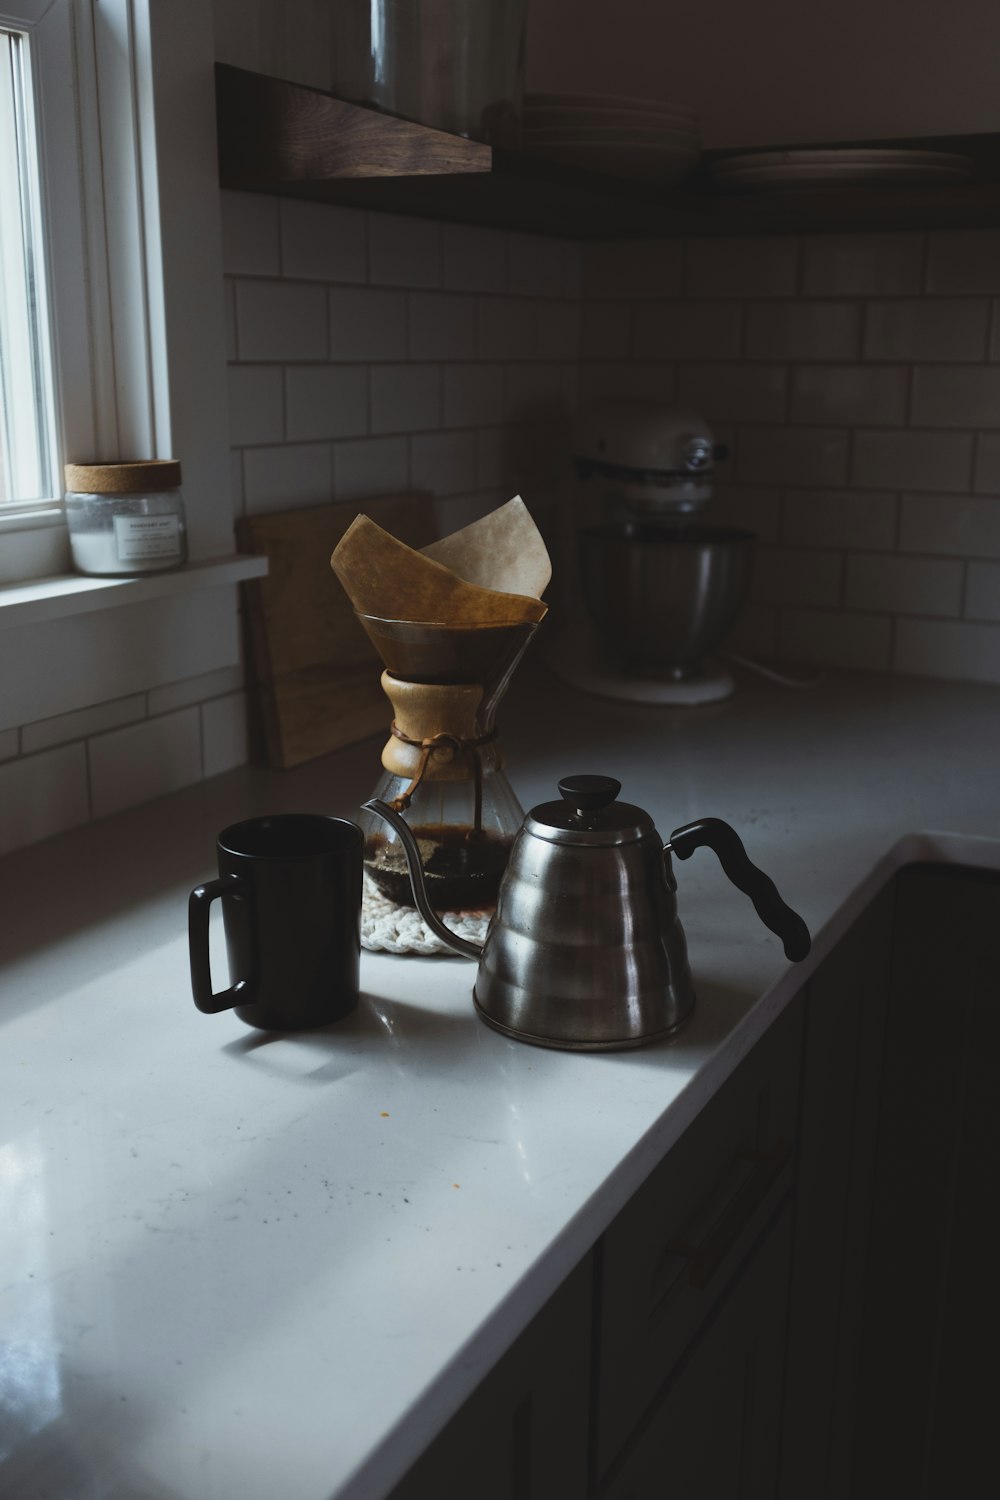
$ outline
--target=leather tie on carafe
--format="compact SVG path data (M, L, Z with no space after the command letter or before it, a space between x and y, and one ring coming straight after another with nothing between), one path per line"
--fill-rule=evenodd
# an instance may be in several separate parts
M479 716L484 692L478 684L425 684L408 682L385 671L381 683L396 712L390 728L390 738L381 754L383 767L396 775L409 777L408 785L389 803L398 813L406 810L425 779L472 780L474 800L473 831L478 832L482 826L483 780L482 748L498 739L495 725L481 733ZM393 741L420 751L416 764L405 765L393 753ZM471 775L464 774L459 763L463 758ZM438 727L443 719L448 723L447 729Z
M478 753L481 747L495 740L499 733L495 727L488 733L472 739L461 739L447 732L442 732L418 740L403 733L394 717L390 726L390 733L402 742L421 748L421 754L416 773L409 784L389 805L399 812L406 811L423 780L433 751L438 748L450 748L457 754L467 751L475 752L473 756L474 789L475 803L474 826L477 831L481 828L483 770L481 757Z

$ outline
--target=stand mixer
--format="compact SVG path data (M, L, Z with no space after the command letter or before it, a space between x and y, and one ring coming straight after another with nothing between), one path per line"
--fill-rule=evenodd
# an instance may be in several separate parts
M751 576L755 536L751 532L708 524L701 518L712 493L710 482L715 461L727 456L701 417L659 404L607 399L590 408L581 419L573 461L583 486L601 486L603 519L580 527L577 537L580 598L571 612L573 628L564 632L546 655L552 671L583 690L607 697L665 705L691 705L726 699L734 690L733 678L708 656L733 624L746 599Z

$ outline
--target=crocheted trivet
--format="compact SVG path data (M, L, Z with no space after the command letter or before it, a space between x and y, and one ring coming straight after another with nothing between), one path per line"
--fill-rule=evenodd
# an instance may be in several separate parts
M442 955L458 956L431 932L415 908L399 906L387 899L365 875L361 914L361 944L368 951L383 951L397 954ZM472 941L483 943L490 917L487 912L439 912L446 926L459 936Z

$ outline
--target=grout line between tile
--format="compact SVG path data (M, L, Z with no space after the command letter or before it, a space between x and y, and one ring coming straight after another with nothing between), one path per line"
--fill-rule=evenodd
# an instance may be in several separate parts
M921 238L921 248L920 295L925 296L929 293L930 269L930 235L923 231Z
M680 252L678 273L678 299L683 301L689 299L689 279L691 248L691 237L684 237L680 243Z
M987 340L985 362L991 365L994 361L994 352L998 335L1000 331L1000 316L998 316L998 309L1000 302L994 297L990 304L990 310L987 322Z
M961 564L958 619L965 619L968 599L968 579L970 563L968 559L964 558L959 560Z
M898 615L893 612L888 615L888 669L891 673L896 667L896 640Z
M909 429L913 425L912 420L914 395L916 380L916 364L909 364L907 368L907 375L904 408L904 426Z
M85 764L85 778L87 798L87 813L89 821L94 819L94 803L90 749L90 737L83 739L83 744Z
M804 281L805 277L805 267L806 255L802 236L794 236L795 256L794 277L795 297L800 299L805 293Z

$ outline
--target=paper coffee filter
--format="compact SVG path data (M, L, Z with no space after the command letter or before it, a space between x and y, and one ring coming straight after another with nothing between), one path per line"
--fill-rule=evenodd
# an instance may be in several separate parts
M548 610L536 593L518 591L544 587L551 570L542 540L520 498L422 552L408 547L364 515L358 515L331 555L331 564L358 614L389 620L434 624L458 629L505 624L538 623ZM519 548L524 548L524 562L518 560ZM518 589L508 590L513 581Z
M540 598L551 578L551 561L539 531L521 497L516 497L479 520L421 549L422 555L447 567L466 582L495 591Z

